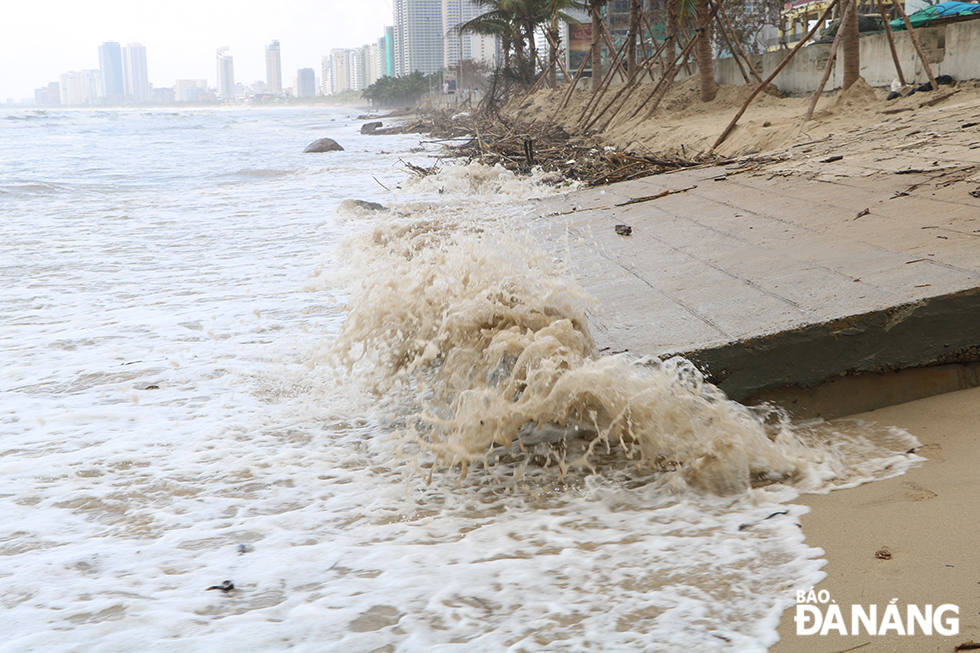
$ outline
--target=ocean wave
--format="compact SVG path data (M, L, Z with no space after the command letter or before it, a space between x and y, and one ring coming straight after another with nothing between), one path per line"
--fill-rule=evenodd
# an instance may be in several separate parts
M598 472L602 466L630 466L667 475L673 485L721 495L742 493L765 484L784 484L814 492L899 473L918 459L907 452L918 443L908 433L859 425L795 424L773 406L749 408L730 400L687 360L599 354L589 328L588 308L596 302L541 249L506 203L487 203L491 196L523 199L541 191L541 185L512 179L498 170L471 165L408 184L408 190L435 189L467 199L433 204L404 204L346 243L345 250L354 281L346 319L333 351L339 361L377 395L400 394L414 410L401 429L402 448L417 451L427 467L446 466L467 472L469 468L514 462L521 471L530 463L553 467L559 474Z

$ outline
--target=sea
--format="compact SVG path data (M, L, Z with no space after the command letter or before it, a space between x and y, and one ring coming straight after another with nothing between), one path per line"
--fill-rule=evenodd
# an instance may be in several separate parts
M542 198L576 191L573 183L446 159L442 145L418 135L362 136L363 109L271 107L0 111L0 651L165 652L341 651L348 653L483 651L765 651L776 642L782 612L824 576L822 551L807 545L794 498L899 474L916 462L911 435L892 427L853 421L796 423L771 406L746 407L729 400L685 360L602 353L589 328L589 312L603 301L586 293L561 245L530 226ZM309 155L303 148L323 136L335 139L345 150Z

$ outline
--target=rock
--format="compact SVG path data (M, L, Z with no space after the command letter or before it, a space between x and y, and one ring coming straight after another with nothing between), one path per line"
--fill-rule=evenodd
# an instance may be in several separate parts
M628 236L632 235L632 226L623 224L619 224L614 227L616 233L623 236Z
M389 209L383 205L378 203L361 200L350 200L353 204L365 210L387 212Z
M362 125L360 132L362 134L373 134L378 128L382 127L383 123L379 121L375 122L370 122Z
M344 148L331 138L322 138L310 144L304 151L304 153L315 153L335 151L344 151Z

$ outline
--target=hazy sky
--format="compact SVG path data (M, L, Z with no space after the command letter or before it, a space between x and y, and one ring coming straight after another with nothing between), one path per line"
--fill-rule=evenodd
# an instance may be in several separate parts
M156 87L173 86L175 79L208 79L211 86L215 84L215 53L218 46L228 46L234 59L235 81L246 84L265 79L264 47L274 39L281 41L283 85L290 86L298 68L314 68L319 76L321 58L332 48L356 48L382 37L384 27L393 23L390 0L126 0L3 0L0 6L0 100L33 98L35 89L57 80L66 71L99 68L98 48L104 41L137 42L146 46L149 80Z

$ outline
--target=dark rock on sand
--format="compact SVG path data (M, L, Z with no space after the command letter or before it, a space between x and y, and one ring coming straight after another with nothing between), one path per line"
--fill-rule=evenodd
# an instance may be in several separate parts
M351 200L352 203L360 208L372 211L376 211L387 212L389 209L383 205L378 203L360 200Z
M344 151L344 148L331 138L322 138L308 145L304 151L304 153L315 153L335 151Z
M360 134L373 134L378 128L382 127L383 123L379 121L375 122L370 122L363 125L360 130Z

